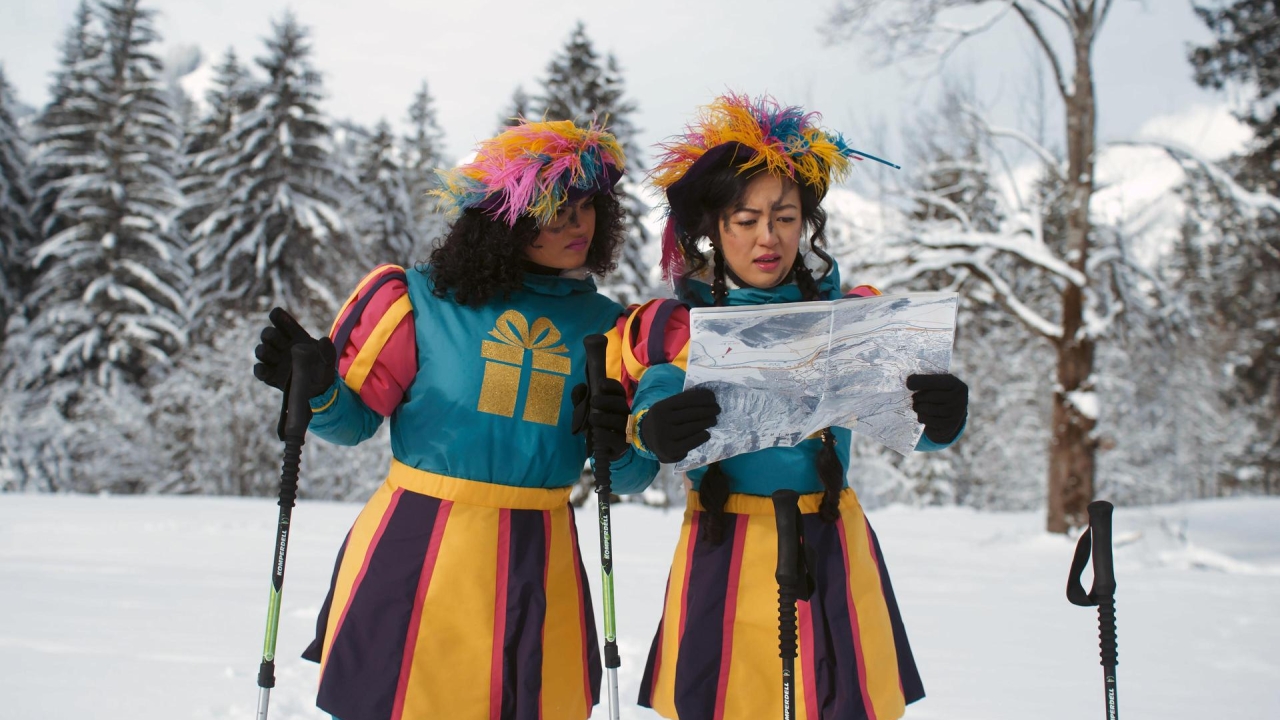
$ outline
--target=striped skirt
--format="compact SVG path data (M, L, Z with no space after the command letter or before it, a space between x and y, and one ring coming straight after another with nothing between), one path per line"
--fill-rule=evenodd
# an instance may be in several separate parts
M781 662L779 649L776 523L771 498L732 494L726 504L724 539L718 546L700 538L699 525L704 516L695 491L691 493L667 586L664 609L642 680L639 703L668 718L690 720L736 720L782 716ZM905 705L923 697L924 693L876 538L853 491L846 488L841 496L839 521L825 525L817 514L821 493L800 496L805 543L813 551L815 590L810 600L798 602L799 649L796 664L796 717L802 720L896 720L905 713Z
M498 720L583 719L598 701L601 669L589 590L580 556L568 488L554 490L512 487L439 476L394 462L388 479L363 508L340 550L329 594L319 614L316 639L303 655L321 664L317 706L342 720Z

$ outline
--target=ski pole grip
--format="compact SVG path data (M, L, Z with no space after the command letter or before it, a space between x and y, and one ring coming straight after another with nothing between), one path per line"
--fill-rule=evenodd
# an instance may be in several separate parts
M601 334L593 334L585 337L583 342L586 353L586 359L587 379L589 392L593 395L599 391L606 377L606 362L607 338Z
M794 490L782 489L772 493L778 537L778 560L775 578L781 591L788 593L792 599L804 595L802 587L805 581L801 556L798 502L798 495Z
M1096 599L1102 597L1113 597L1116 587L1112 550L1112 524L1113 504L1101 500L1090 503L1087 509L1092 533L1092 556L1094 579L1091 595Z
M285 437L300 440L304 437L312 415L309 399L306 393L297 389L310 387L315 361L319 355L318 349L297 345L292 349L290 387L284 430Z

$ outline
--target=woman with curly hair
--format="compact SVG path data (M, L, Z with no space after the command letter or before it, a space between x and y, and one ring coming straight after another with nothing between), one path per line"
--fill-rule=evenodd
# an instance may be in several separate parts
M618 492L645 486L657 471L657 461L642 457L624 441L628 407L616 379L588 402L570 379L585 378L583 336L603 332L616 342L622 307L597 292L590 275L608 273L623 235L622 209L612 192L625 164L617 139L601 129L565 121L523 123L479 144L474 161L440 174L439 199L459 214L427 263L411 270L382 265L364 278L339 313L326 339L312 340L284 311L274 310L258 351L257 376L282 388L291 356L309 357L322 377L307 391L314 414L309 431L330 442L349 446L364 441L389 417L393 460L388 478L363 508L340 549L331 586L319 615L316 639L303 656L320 663L318 706L341 720L403 720L433 718L586 718L599 698L601 673L592 608L568 498L588 456L585 439L570 430L590 420L596 445L606 447Z
M893 720L924 694L877 541L845 476L852 433L846 428L830 427L795 445L748 452L689 472L692 488L668 583L663 613L643 676L639 701L665 717L731 719L777 717L783 706L779 653L778 535L771 494L782 489L797 491L812 593L798 604L798 650L794 697L796 717L812 720ZM672 464L706 441L720 409L712 389L683 389L689 340L689 307L762 305L841 298L839 270L824 248L826 217L820 204L831 182L843 177L858 153L842 137L816 125L820 116L764 98L729 95L715 99L682 135L667 144L651 180L665 191L669 212L663 243L664 271L673 279L679 300L652 301L634 311L624 328L624 384L633 395L632 443L641 455ZM947 447L961 435L966 415L967 389L956 377L944 374L906 377L924 433L916 449L927 452ZM870 285L851 289L851 296L879 295Z

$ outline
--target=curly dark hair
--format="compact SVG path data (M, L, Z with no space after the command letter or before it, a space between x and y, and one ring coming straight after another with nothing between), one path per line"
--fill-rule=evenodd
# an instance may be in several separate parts
M506 298L521 288L526 266L524 249L538 237L539 227L532 216L522 215L512 227L478 209L472 208L466 210L450 227L428 260L426 271L430 272L434 285L434 294L441 298L450 296L461 305L478 307L499 296ZM596 211L595 229L584 267L595 275L602 276L616 269L615 252L625 238L625 213L618 199L611 195L597 193L592 201Z
M716 305L723 305L728 295L726 276L728 268L718 241L721 222L741 199L748 185L765 168L741 174L735 165L727 164L706 172L695 187L693 198L700 213L691 229L677 234L677 241L689 263L684 274L685 278L697 274L711 264L713 273L712 294ZM724 539L724 506L730 493L730 479L718 461L710 464L699 486L699 496L707 518L702 527L703 536L716 545ZM823 522L832 523L839 517L839 499L844 483L844 469L837 454L834 434L827 428L821 432L822 447L815 460L815 470L824 487L824 495L819 512ZM801 199L801 215L803 226L809 233L812 250L826 264L819 278L825 277L836 265L825 249L826 212L820 206L821 199L813 187L798 182ZM804 301L821 299L816 279L799 254L793 263L792 278L799 287ZM703 238L711 239L713 245L710 259L699 245Z

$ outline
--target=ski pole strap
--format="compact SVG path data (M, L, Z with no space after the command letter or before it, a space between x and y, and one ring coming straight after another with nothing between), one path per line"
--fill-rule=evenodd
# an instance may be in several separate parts
M281 406L277 426L277 435L279 440L284 441L285 437L290 398L291 376L289 380L286 380L282 393Z
M1103 598L1113 598L1116 587L1112 550L1112 504L1106 501L1094 501L1088 507L1090 524L1078 541L1067 584L1067 598L1073 604L1086 607L1097 606ZM1093 561L1093 582L1091 590L1086 593L1080 580L1091 556Z

